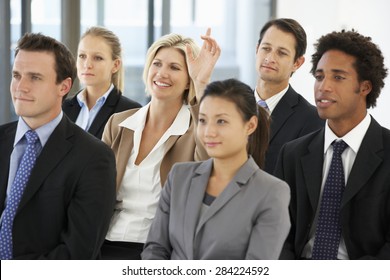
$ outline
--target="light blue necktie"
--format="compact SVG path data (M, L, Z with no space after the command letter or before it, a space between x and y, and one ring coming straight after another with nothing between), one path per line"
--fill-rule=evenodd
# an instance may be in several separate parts
M39 138L36 132L32 130L28 130L25 135L28 144L20 163L14 179L3 215L3 218L0 230L0 259L13 259L13 254L12 231L14 218L15 216L24 191L37 157L37 154L35 145Z
M316 228L315 236L312 255L312 259L327 260L337 259L337 258L341 235L341 227L340 216L341 202L345 186L344 171L342 163L341 155L348 146L343 140L337 142L335 141L332 143L333 147L333 154L331 163L327 178L325 183L320 206L319 216Z
M270 111L268 106L266 102L266 101L260 99L260 100L257 101L257 104L262 107L269 113Z

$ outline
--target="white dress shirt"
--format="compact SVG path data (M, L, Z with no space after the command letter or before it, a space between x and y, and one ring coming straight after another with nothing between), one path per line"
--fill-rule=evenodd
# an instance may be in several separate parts
M274 110L278 103L285 94L287 91L289 87L289 84L287 87L280 92L265 100L262 101L265 101L268 107L269 111L269 112L271 115L273 110ZM260 97L259 92L258 94L257 89L255 89L254 93L257 104L259 100L263 100Z
M333 153L333 148L332 144L334 140L343 140L348 146L342 154L341 156L342 160L345 178L345 184L347 185L349 175L353 165L361 144L371 122L371 115L366 114L365 118L354 128L344 136L342 138L338 138L329 127L327 120L325 127L324 152L323 174L320 197L319 201L321 201L322 194L327 176L329 171ZM311 229L309 242L305 246L303 252L302 257L310 259L311 257L314 241L320 206L318 205L314 221ZM337 259L349 259L348 253L345 244L343 237L341 239Z
M117 194L117 201L114 214L107 234L106 239L112 241L121 241L145 243L150 227L155 215L162 187L160 179L160 166L163 158L166 152L166 143L169 137L173 135L184 135L190 126L190 112L187 105L183 105L169 129L164 134L152 150L139 165L135 165L135 161L138 155L142 134L150 104L150 102L124 121L118 125L134 131L134 143L121 185Z

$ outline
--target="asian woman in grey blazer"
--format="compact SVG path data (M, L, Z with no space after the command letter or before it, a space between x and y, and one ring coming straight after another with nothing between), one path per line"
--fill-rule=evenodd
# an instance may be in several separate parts
M142 255L142 259L278 259L284 242L290 229L290 222L288 208L290 197L289 187L286 183L260 169L263 165L269 134L269 121L267 113L255 103L252 89L247 85L235 79L214 82L208 85L200 102L199 122L197 132L199 138L210 156L209 161L180 163L173 166L162 192L156 215L151 227Z

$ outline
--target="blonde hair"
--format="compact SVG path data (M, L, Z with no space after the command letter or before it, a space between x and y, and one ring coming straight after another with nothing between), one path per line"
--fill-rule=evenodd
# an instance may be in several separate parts
M87 29L82 35L80 40L87 36L91 36L98 37L104 39L106 43L110 46L111 50L112 60L120 59L121 63L118 71L112 74L111 81L115 87L119 89L122 93L124 90L124 67L122 61L122 49L120 41L118 37L111 31L103 27L99 26L94 26Z
M162 36L154 42L148 50L146 57L145 67L143 73L143 81L146 87L147 83L148 71L158 51L162 48L168 48L172 47L178 49L183 55L186 59L187 54L186 53L186 45L190 45L194 57L198 56L200 49L199 47L192 38L182 36L182 35L173 33ZM183 94L183 102L188 104L191 99L195 96L195 89L193 80L190 77L190 86ZM188 65L187 67L187 73L188 71Z

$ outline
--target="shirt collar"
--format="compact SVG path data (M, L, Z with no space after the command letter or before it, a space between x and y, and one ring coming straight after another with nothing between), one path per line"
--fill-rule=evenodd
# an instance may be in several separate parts
M337 137L334 133L329 127L328 122L328 120L326 120L325 130L324 153L326 153L330 146L333 142L334 140L341 139L356 153L357 153L359 149L365 135L371 122L371 116L367 113L364 119L355 127L349 132L341 138Z
M45 145L48 140L48 139L54 130L60 122L63 116L63 112L61 111L59 115L51 121L36 129L35 130L39 138L42 147ZM27 124L22 117L19 117L19 121L18 121L16 133L14 142L14 146L18 144L19 142L24 136L27 131L32 129L27 125Z
M86 105L86 89L83 89L76 97L78 102L81 108L82 107ZM110 88L109 86L108 92L107 90L104 95L100 97L96 100L96 103L100 103L104 104L110 93L113 90L114 86L111 82Z
M191 116L190 111L187 105L183 104L174 121L168 130L171 135L183 135L188 129L190 125ZM135 113L129 117L119 124L119 126L129 129L134 131L141 128L145 125L147 115L150 105L150 101L148 104L142 107Z
M271 113L274 110L280 100L285 94L288 90L289 88L289 84L287 87L278 93L269 98L265 100L262 101L265 101L266 102L268 107ZM257 104L258 102L258 101L262 100L258 92L257 93L257 88L255 88L254 93Z

